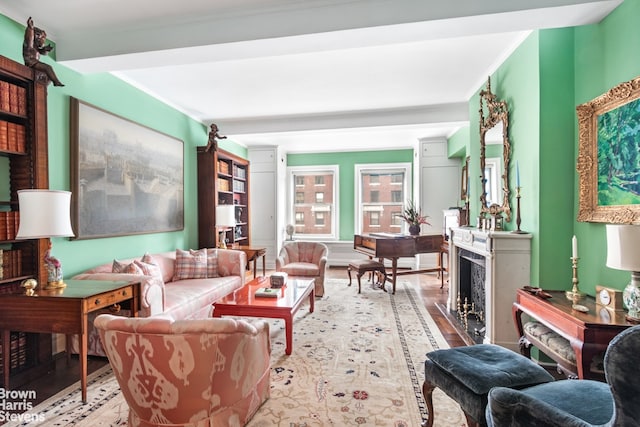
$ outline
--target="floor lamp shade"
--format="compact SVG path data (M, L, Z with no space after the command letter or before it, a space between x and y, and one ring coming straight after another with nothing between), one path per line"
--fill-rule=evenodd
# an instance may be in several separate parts
M631 271L631 280L627 287L623 290L623 300L628 310L627 319L634 322L640 322L640 226L628 225L606 224L607 244L607 258L606 265L611 268L628 271Z
M59 237L67 237L74 236L70 220L70 204L71 192L66 191L44 190L19 190L18 195L20 214L20 219L18 231L16 239L29 239Z

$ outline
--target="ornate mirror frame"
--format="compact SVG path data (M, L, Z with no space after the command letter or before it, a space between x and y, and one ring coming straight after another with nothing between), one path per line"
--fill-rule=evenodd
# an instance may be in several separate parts
M509 122L508 107L506 101L497 99L496 95L491 92L490 81L489 77L487 81L486 89L480 91L479 128L480 126L480 165L482 188L482 192L480 198L481 205L480 210L481 215L487 213L493 216L499 216L504 215L505 222L510 222L511 216L509 181L509 163L511 147L508 135L509 127ZM502 123L503 168L501 176L502 198L502 204L493 204L487 207L487 191L486 187L487 183L484 174L486 163L486 143L485 139L487 131Z
M635 79L619 84L593 100L576 107L579 127L579 152L576 167L579 177L579 208L577 220L583 222L595 222L629 224L640 224L640 206L637 194L638 171L636 163L640 145L636 136L636 130L640 125L640 76Z

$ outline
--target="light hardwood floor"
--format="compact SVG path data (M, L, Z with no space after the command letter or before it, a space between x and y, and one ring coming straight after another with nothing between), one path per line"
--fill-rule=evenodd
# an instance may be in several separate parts
M440 289L440 280L435 273L402 276L402 280L407 280L416 287L417 293L451 347L467 345L465 341L459 334L443 313L448 297L448 286L445 273L445 286ZM37 401L31 402L36 404L48 398L79 379L79 365L77 356L73 356L70 365L67 365L65 357L56 358L55 369L33 382L26 384L20 388L26 390L35 390L37 394ZM98 357L90 357L88 363L88 372L92 372L107 364L106 359ZM331 278L347 278L346 267L340 268L328 268L326 275ZM366 282L366 274L361 277L363 292L370 284ZM248 273L247 278L253 277ZM267 275L271 272L267 271Z

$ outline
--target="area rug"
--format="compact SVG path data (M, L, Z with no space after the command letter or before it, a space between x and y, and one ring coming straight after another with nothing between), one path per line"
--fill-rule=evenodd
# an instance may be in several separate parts
M315 301L315 313L309 313L305 304L295 316L293 354L285 356L284 321L270 320L272 345L271 370L271 396L250 421L248 427L285 426L290 427L371 425L375 426L418 427L427 416L426 406L421 390L424 374L425 354L433 349L448 348L446 342L409 282L399 281L395 296L364 284L360 295L356 286L348 287L346 280L330 279L325 284L325 296ZM88 404L80 403L79 383L70 387L23 414L32 418L6 424L10 426L92 426L125 426L128 408L107 365L89 377ZM434 394L435 426L465 426L466 422L459 406L436 388Z

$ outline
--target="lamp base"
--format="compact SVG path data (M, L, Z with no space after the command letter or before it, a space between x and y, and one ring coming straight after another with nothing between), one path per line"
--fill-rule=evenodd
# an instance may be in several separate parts
M636 323L640 323L640 272L631 272L631 281L625 288L623 292L623 300L628 311L625 317L631 322Z
M570 291L566 291L566 294L565 292L567 299L569 299L575 301L579 300L585 297L586 294L580 291L577 291L574 290Z
M62 280L58 280L58 281L47 282L43 289L49 290L54 289L59 289L64 288L68 285Z

